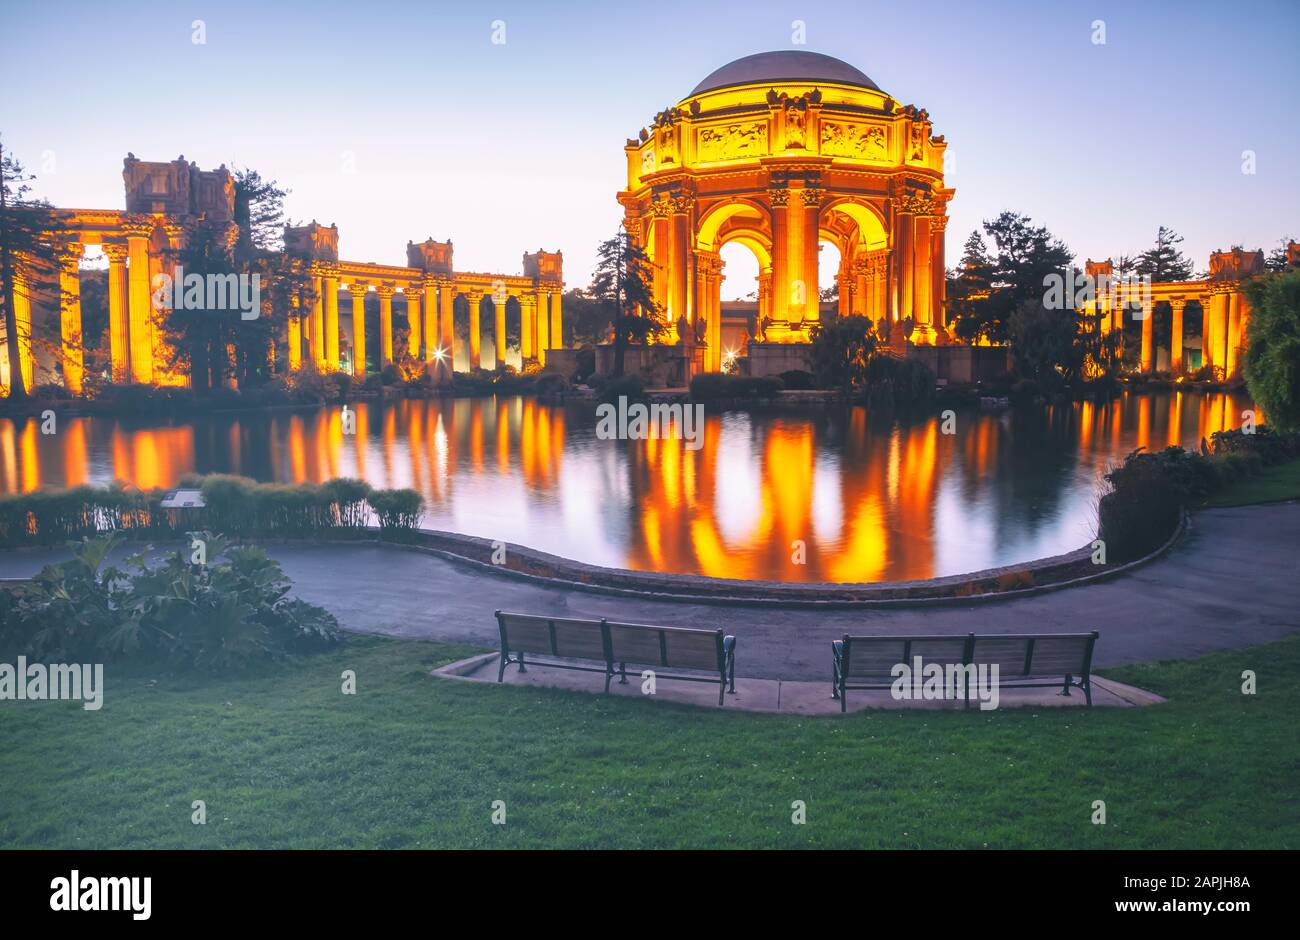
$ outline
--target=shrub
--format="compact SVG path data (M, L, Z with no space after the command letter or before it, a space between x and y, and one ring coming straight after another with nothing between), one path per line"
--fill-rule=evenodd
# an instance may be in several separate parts
M1250 280L1244 290L1252 308L1245 339L1244 374L1251 396L1263 409L1270 423L1281 429L1300 430L1300 271L1294 270Z
M596 370L596 350L591 347L585 347L577 350L576 365L572 378L575 383L583 384Z
M1134 451L1128 455L1123 464L1105 474L1111 489L1099 500L1099 534L1105 544L1109 561L1126 562L1150 553L1164 543L1177 526L1185 499L1177 487L1171 483L1164 464L1152 455Z
M1251 434L1238 429L1214 432L1211 437L1210 448L1215 455L1244 453L1257 455L1264 465L1273 465L1300 456L1300 432L1278 432L1268 425L1258 426Z
M322 490L332 507L339 524L343 526L360 528L368 524L369 517L369 509L367 501L372 492L372 487L364 481L352 478L336 478L322 485Z
M641 377L634 375L625 375L620 377L610 379L604 383L599 395L601 402L617 402L620 397L626 397L630 402L645 400L644 382Z
M399 384L403 381L403 377L399 368L394 363L390 363L382 367L380 374L382 384L390 386Z
M864 371L868 406L880 408L904 410L928 406L935 396L936 378L934 372L920 360L878 353L870 358Z
M0 649L50 663L136 658L166 663L174 668L219 671L240 668L256 661L321 650L342 640L337 620L326 610L287 596L291 584L278 564L257 547L230 548L223 537L206 533L193 533L207 544L206 564L191 564L187 550L175 552L152 567L142 554L129 559L125 570L105 564L119 536L83 539L70 561L44 568L20 597L4 591L0 604L6 615L0 622Z
M785 389L794 390L810 390L816 388L815 376L810 372L802 370L787 370L779 375Z
M569 381L560 373L547 372L537 376L533 386L534 392L540 397L546 397L550 398L561 397L570 389Z
M412 489L373 490L367 498L370 506L376 515L381 532L391 536L402 530L414 530L418 525L420 513L422 509L422 499L419 493Z

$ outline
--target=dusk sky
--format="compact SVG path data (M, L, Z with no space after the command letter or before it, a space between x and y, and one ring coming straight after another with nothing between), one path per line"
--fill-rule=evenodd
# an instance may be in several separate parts
M287 207L294 220L338 223L343 258L401 265L407 240L454 239L456 269L517 274L524 251L563 249L569 286L588 282L597 242L615 232L622 211L613 198L624 181L623 142L715 68L741 55L798 47L837 56L861 69L899 101L927 108L952 157L948 260L954 263L971 228L1005 208L1024 212L1065 240L1081 260L1144 250L1162 223L1176 229L1200 272L1211 250L1233 245L1271 250L1283 235L1300 235L1300 2L930 2L546 3L114 2L5 2L0 7L0 135L37 178L37 192L61 207L122 208L122 157L249 166L293 189ZM723 296L748 292L737 262ZM806 46L791 44L794 20L806 23ZM505 44L492 44L494 19L505 21ZM1105 21L1106 44L1093 44L1094 20ZM206 44L192 43L194 20L204 21ZM1246 150L1255 153L1256 173L1242 173Z

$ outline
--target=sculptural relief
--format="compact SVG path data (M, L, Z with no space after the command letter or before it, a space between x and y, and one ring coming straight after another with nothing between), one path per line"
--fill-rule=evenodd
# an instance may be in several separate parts
M821 126L821 154L828 156L840 156L868 160L885 160L888 152L885 128L843 123L823 122Z
M713 162L749 156L761 155L766 152L766 129L764 123L751 123L702 128L699 132L697 140L699 159L703 162Z

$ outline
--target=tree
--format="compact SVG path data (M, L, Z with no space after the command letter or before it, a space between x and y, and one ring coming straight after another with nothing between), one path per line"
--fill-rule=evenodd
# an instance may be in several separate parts
M1023 302L1035 300L1041 304L1048 276L1063 276L1074 254L1044 227L1032 225L1030 217L1004 210L996 219L982 223L984 230L993 240L997 253L990 259L978 253L973 258L983 269L990 283L989 295L983 299L972 298L969 302L969 323L962 327L967 337L982 336L994 341L1006 339L1009 317ZM991 270L983 267L991 263Z
M994 266L988 254L985 242L978 231L973 231L965 242L962 258L949 287L949 307L956 319L955 330L960 339L971 341L987 335L989 324L978 315L977 305L990 296L993 284Z
M58 256L66 241L65 226L55 209L45 200L31 198L29 182L34 178L0 145L0 306L3 312L10 380L9 399L14 402L26 399L30 393L22 369L23 349L30 357L33 339L31 322L19 323L17 298L51 294L61 298L58 286Z
M242 254L254 251L279 252L283 247L283 232L285 221L284 200L290 191L279 187L275 180L265 181L256 170L236 168L234 175L235 199L234 221L241 227L238 246Z
M1243 288L1252 309L1247 329L1244 373L1249 391L1254 399L1263 409L1267 422L1279 430L1300 430L1300 271L1267 275L1248 280Z
M1268 253L1264 262L1265 270L1273 272L1282 272L1288 270L1288 257L1287 252L1289 244L1297 240L1292 236L1286 236L1279 240L1278 246Z
M614 376L623 375L626 348L629 341L641 342L660 333L663 328L660 318L660 309L653 299L651 262L646 253L633 242L629 233L621 227L618 233L598 246L598 261L588 293L604 305L614 329Z
M868 317L856 314L838 318L814 326L810 353L814 372L821 387L839 387L847 394L866 384L868 365L877 348L878 342L872 321Z
M1192 261L1184 256L1177 246L1182 242L1184 238L1165 226L1159 226L1155 246L1139 255L1134 268L1137 274L1144 277L1149 276L1153 283L1183 281L1191 278L1194 268Z

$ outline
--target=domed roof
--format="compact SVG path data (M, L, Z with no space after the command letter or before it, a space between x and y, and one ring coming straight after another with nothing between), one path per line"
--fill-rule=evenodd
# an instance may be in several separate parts
M733 61L715 70L694 88L689 97L728 87L741 85L789 82L827 82L862 87L876 91L882 91L870 78L854 66L834 57L809 51L781 50L750 55Z

